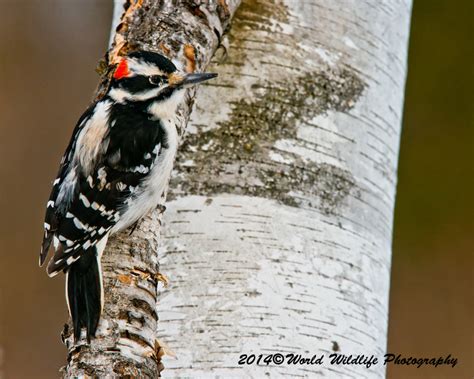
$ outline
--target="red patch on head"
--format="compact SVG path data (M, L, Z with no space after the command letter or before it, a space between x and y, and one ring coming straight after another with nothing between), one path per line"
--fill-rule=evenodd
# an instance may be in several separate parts
M113 77L116 79L120 79L128 76L130 73L128 66L127 60L124 57L119 64L117 68L114 73Z

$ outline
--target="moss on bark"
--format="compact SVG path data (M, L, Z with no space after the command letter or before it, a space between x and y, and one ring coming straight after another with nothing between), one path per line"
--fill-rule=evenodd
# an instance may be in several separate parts
M332 110L343 112L351 108L363 91L363 83L355 74L347 70L338 72L326 70L318 72L308 72L283 82L265 82L253 85L251 96L232 103L232 110L227 121L219 123L218 128L187 135L184 140L175 166L180 174L172 179L172 183L181 193L207 195L225 192L272 198L292 206L304 205L305 200L294 194L316 195L320 204L305 204L310 206L316 206L327 212L332 211L348 194L354 183L349 172L328 164L305 161L298 155L292 154L290 163L276 162L270 159L271 151L275 152L275 143L279 140L295 140L297 136L297 127L299 123L311 120L316 116Z

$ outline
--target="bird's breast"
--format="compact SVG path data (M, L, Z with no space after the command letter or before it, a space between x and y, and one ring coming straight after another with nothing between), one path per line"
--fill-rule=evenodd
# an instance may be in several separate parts
M166 143L162 145L159 153L156 157L151 169L148 174L142 181L131 198L127 201L127 205L119 221L112 230L112 233L125 229L141 218L145 216L163 201L163 195L168 184L174 161L178 145L178 135L175 123L171 120L162 120L162 125L164 129Z

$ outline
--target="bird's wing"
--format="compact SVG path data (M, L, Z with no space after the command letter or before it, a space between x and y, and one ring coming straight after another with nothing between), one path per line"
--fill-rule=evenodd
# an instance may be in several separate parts
M56 202L61 189L64 185L67 173L70 171L72 161L78 137L87 122L91 117L96 105L94 102L83 114L78 121L74 130L73 129L72 137L61 160L57 176L53 183L53 186L48 200L45 214L44 229L44 235L40 255L40 266L44 263L51 245L54 235L57 230L60 217L60 204Z
M164 130L158 122L144 119L132 111L108 109L105 117L101 116L99 120L94 118L98 112L96 104L75 130L51 194L46 213L44 241L40 257L40 263L44 262L52 240L54 243L55 253L48 266L48 274L52 276L60 271L65 270L81 256L83 252L93 247L106 236L112 227L116 224L127 207L129 201L136 193L140 184L152 168L164 142ZM104 133L97 132L104 126L98 122L107 122L113 126ZM101 140L95 145L87 139L98 136ZM86 159L80 155L94 152Z

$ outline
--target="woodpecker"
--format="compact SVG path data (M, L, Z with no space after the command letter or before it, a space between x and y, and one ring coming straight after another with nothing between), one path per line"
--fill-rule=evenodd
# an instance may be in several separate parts
M171 171L178 144L178 134L172 118L188 87L216 77L214 73L185 73L178 70L171 60L160 54L147 51L135 51L122 58L114 71L109 88L104 96L92 104L79 119L67 149L61 160L58 174L54 182L46 210L43 241L40 254L40 266L44 263L51 247L54 253L47 266L47 274L52 277L62 271L66 274L66 298L73 325L75 341L80 340L82 328L86 328L87 342L95 336L103 306L103 286L100 260L109 236L132 225L158 205Z

